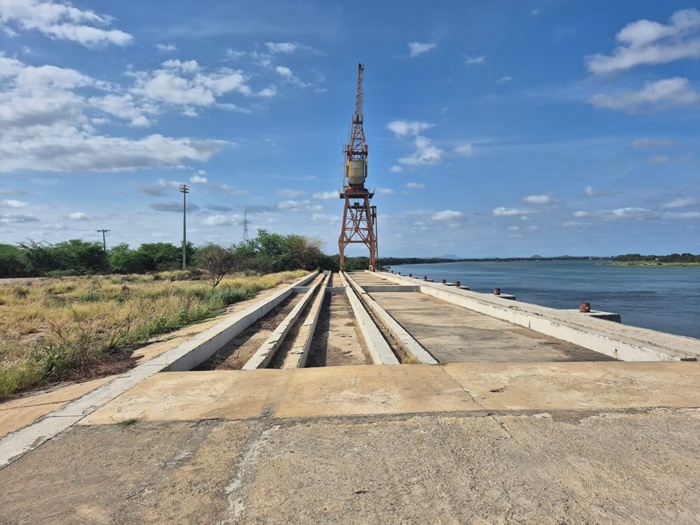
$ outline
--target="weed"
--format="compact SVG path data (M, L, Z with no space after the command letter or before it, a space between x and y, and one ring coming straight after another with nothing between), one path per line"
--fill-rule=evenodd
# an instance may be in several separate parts
M413 355L407 355L401 362L401 364L408 364L410 365L421 364L421 361Z
M143 412L136 417L126 418L120 418L116 419L111 416L110 417L117 425L123 428L128 428L135 425L141 421L145 420L145 412Z

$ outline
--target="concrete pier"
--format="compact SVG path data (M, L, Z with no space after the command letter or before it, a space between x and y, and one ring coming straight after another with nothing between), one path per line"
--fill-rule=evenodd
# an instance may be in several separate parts
M700 352L700 341L621 325L595 316L599 312L559 311L419 279L378 273L352 273L347 278L314 276L241 305L220 319L186 328L169 340L142 349L143 363L129 373L0 403L0 522L5 523L311 523L545 523L696 523L700 508L695 489L700 483L700 458L696 452L700 425L700 369L694 360ZM216 337L290 294L303 294L327 286L328 294L348 295L346 310L359 320L357 345L367 346L372 357L369 365L240 370L189 371L186 362L198 364L211 353ZM303 363L325 295L316 294L286 317L302 324L285 362ZM398 339L404 349L436 364L400 364L394 349ZM352 337L348 318L342 318L336 342ZM270 334L292 333L282 321ZM331 340L329 323L323 338Z

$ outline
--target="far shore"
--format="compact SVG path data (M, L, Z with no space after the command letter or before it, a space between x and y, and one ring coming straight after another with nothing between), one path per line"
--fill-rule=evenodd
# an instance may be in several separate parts
M610 266L619 266L628 267L632 266L655 267L700 267L700 263L690 262L686 263L680 262L669 263L652 261L610 261L598 263L599 265Z

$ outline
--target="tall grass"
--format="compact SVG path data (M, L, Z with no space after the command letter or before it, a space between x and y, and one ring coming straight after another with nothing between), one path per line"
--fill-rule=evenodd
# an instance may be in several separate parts
M27 389L51 382L94 376L95 370L108 363L128 359L133 351L156 336L217 315L229 305L252 297L260 291L300 278L305 272L288 272L259 276L234 275L226 277L215 290L205 281L182 281L179 271L154 276L76 277L33 281L20 285L0 285L0 400Z

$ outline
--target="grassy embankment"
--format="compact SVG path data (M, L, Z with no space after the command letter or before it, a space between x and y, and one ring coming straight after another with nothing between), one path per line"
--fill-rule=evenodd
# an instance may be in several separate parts
M0 401L20 391L61 381L84 379L124 371L133 366L132 352L156 336L217 315L228 305L253 297L259 291L298 279L307 272L299 271L247 277L243 275L228 276L214 290L207 281L177 281L188 274L184 272L170 272L147 276L79 277L30 281L25 283L0 285Z

